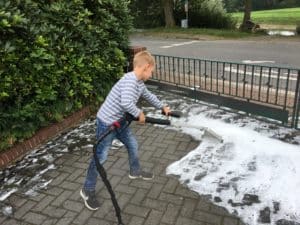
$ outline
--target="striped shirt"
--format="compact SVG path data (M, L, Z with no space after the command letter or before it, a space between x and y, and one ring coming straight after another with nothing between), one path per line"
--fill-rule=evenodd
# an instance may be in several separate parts
M134 72L129 72L124 75L113 87L100 108L96 116L103 122L109 125L118 120L122 118L126 112L130 113L132 115L137 118L141 111L136 105L140 97L142 97L148 101L152 105L159 109L163 108L163 105L159 99L147 89L143 81L142 80L138 80Z

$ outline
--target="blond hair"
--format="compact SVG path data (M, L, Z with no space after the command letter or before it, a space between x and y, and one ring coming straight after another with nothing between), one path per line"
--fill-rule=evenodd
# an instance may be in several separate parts
M146 64L150 64L151 66L155 66L155 60L153 56L152 56L150 52L146 51L142 51L135 54L133 61L133 67L136 68L134 67Z

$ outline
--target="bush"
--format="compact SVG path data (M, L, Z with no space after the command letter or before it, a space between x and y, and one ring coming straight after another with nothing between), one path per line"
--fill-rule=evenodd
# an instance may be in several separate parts
M225 9L221 0L190 0L189 2L188 23L190 27L214 28L232 29L236 27L236 21L228 14L227 14ZM180 21L186 17L182 3L178 2L176 9L176 18L177 24L180 24Z
M122 0L105 0L101 1L87 0L62 0L58 1L24 0L15 1L9 0L0 2L0 126L0 150L8 147L16 142L29 137L40 127L59 120L87 104L95 104L102 99L110 89L111 85L117 80L122 73L125 60L123 52L128 47L128 34L131 22L128 11L127 3Z
M161 6L161 0L155 0L151 1L145 0L132 0L130 4L130 9L131 13L134 17L133 24L135 28L148 28L159 27L164 25L164 17L163 10Z

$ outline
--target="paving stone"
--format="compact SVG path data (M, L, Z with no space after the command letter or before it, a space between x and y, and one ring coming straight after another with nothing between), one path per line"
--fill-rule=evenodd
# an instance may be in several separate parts
M105 221L101 220L98 218L89 218L87 222L86 221L85 225L111 225L111 223L109 221Z
M73 221L72 223L82 225L80 224L85 224L88 219L90 218L93 213L92 211L87 209L88 208L84 208Z
M27 222L33 224L39 225L43 223L47 217L38 213L29 212L22 218Z
M87 168L87 164L85 163L79 162L75 162L75 163L71 165L74 167L80 169L86 170Z
M72 193L71 191L67 190L66 190L63 192L58 196L57 195L56 199L50 204L54 206L59 206L69 198L69 197Z
M109 178L110 183L113 188L114 188L118 185L122 178L123 177L117 176L113 176Z
M44 221L43 221L42 225L56 225L58 220L59 219L55 219L51 218L52 219L47 219Z
M51 200L52 202L55 197L51 196L47 196L43 198L39 203L35 205L34 210L35 211L41 211L50 204Z
M129 202L132 197L132 195L124 194L123 194L119 197L118 198L118 202L119 206L121 209L124 208L125 205Z
M71 174L67 173L61 172L63 173L59 173L61 174L55 178L51 183L52 186L59 186L60 184L61 183Z
M148 192L148 190L142 189L138 189L131 199L130 202L137 205L140 205L143 201Z
M155 157L160 157L164 154L166 150L161 148L158 148L153 154L152 156Z
M169 204L167 207L167 209L164 213L163 217L162 218L162 222L169 224L175 224L175 222L179 214L180 208L179 206L173 204Z
M49 185L47 188L48 189L43 190L42 192L47 195L52 195L57 196L63 192L65 190L61 188L56 186Z
M67 225L72 224L72 222L77 214L78 213L73 212L69 212L71 211L67 212L61 219L60 218L56 225Z
M197 206L197 209L202 210L207 212L208 211L209 211L212 204L207 200L203 198L200 198Z
M147 151L143 152L144 153L140 156L140 160L143 161L149 161L153 153L154 152L148 151Z
M222 220L222 217L211 213L207 213L202 211L195 211L194 216L195 219L200 221L202 222L206 222L211 224L220 225Z
M80 212L84 207L84 206L83 202L79 202L68 200L66 200L65 202L64 200L63 207L66 209L70 211Z
M178 158L177 156L172 154L168 154L164 153L161 157L175 162L176 160L177 162Z
M69 200L80 201L81 202L82 201L82 197L80 196L80 192L81 188L78 189L73 191L72 193L68 198Z
M197 201L193 199L186 199L185 198L184 203L181 209L181 216L185 217L189 218L187 217L192 217L194 210L195 209L197 205Z
M178 181L173 178L170 178L165 186L164 185L163 191L166 192L170 193L174 193L179 183Z
M13 219L10 219L6 220L2 223L0 224L3 225L30 225L28 223L24 221L20 221Z
M48 217L60 218L68 211L59 207L49 206L51 205L47 206L43 211L43 214L50 216Z
M85 180L86 177L85 176L81 176L77 178L75 182L81 184L83 184Z
M167 207L168 203L164 201L162 201L155 199L147 198L144 200L142 205L148 208L154 209L160 211L165 211Z
M129 214L142 217L146 218L150 210L150 209L136 205L130 204L129 204L124 208L124 212Z
M199 194L193 191L189 190L186 186L181 184L182 185L178 185L176 189L175 194L183 197L190 198L198 199L200 198Z
M82 186L80 184L72 182L66 181L64 181L60 184L60 188L61 187L68 190L80 190L78 189Z
M149 192L147 196L150 198L158 198L158 197L160 194L164 186L161 184L157 184L153 185L153 186Z
M63 155L69 159L63 164L69 166L74 166L78 168L82 168L80 167L75 166L75 165L80 158L80 156L69 153L70 154L67 154ZM83 164L82 165L83 167Z
M110 168L108 172L110 175L121 176L128 176L128 171L119 169L117 168L112 168L111 169Z
M35 195L31 196L29 196L29 199L35 201L36 202L40 202L46 195L42 193L36 193Z
M128 165L128 159L126 158L120 158L118 159L117 159L113 165L114 168L121 168L125 165Z
M24 204L19 208L18 208L14 214L14 217L18 219L19 219L24 215L33 207L36 205L36 202L32 201L28 201Z
M69 181L74 181L72 182L76 181L77 178L85 173L85 170L76 168L75 170L73 167L73 171L69 177L67 177L68 182Z
M150 214L149 215L144 224L145 225L156 225L160 224L161 219L163 215L163 212L155 210L151 210Z
M100 205L101 204L99 209L93 214L94 217L103 219L109 211L113 210L113 206L111 202L111 200L106 200L104 201L100 201Z
M223 216L230 215L228 211L223 207L222 207L215 205L211 204L210 208L210 212L211 211L216 214Z
M153 185L162 184L163 184L163 185L167 183L168 179L167 177L164 177L164 174L160 175L156 175L155 173L155 179L152 181L156 184Z
M136 192L137 188L121 184L119 185L115 188L115 192L116 191L123 193L130 194L134 194Z
M225 217L223 221L223 225L238 225L239 221L237 218L227 217Z
M9 200L9 204L12 205L13 208L19 208L29 200L27 199L26 199L16 194L15 195L11 195L8 200Z
M192 219L183 217L179 217L177 220L175 225L206 225L206 224Z
M135 180L133 180L130 185L132 187L147 189L151 189L153 184L153 180L148 181L137 179ZM154 178L155 180L155 177Z
M145 219L141 217L133 216L131 220L128 225L143 225L144 223L144 221Z
M181 205L183 202L183 197L177 195L171 194L166 193L162 192L159 197L159 200L165 201L171 203L173 203L177 205Z

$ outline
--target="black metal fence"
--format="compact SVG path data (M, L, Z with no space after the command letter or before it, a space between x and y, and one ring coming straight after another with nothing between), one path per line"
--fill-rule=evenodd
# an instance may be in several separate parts
M153 78L150 82L158 84L167 88L171 91L176 91L194 98L224 106L244 111L248 113L259 115L280 121L285 125L299 129L300 93L299 87L300 83L300 69L295 68L281 67L262 65L237 63L197 59L158 55L155 55L156 63L156 67Z

